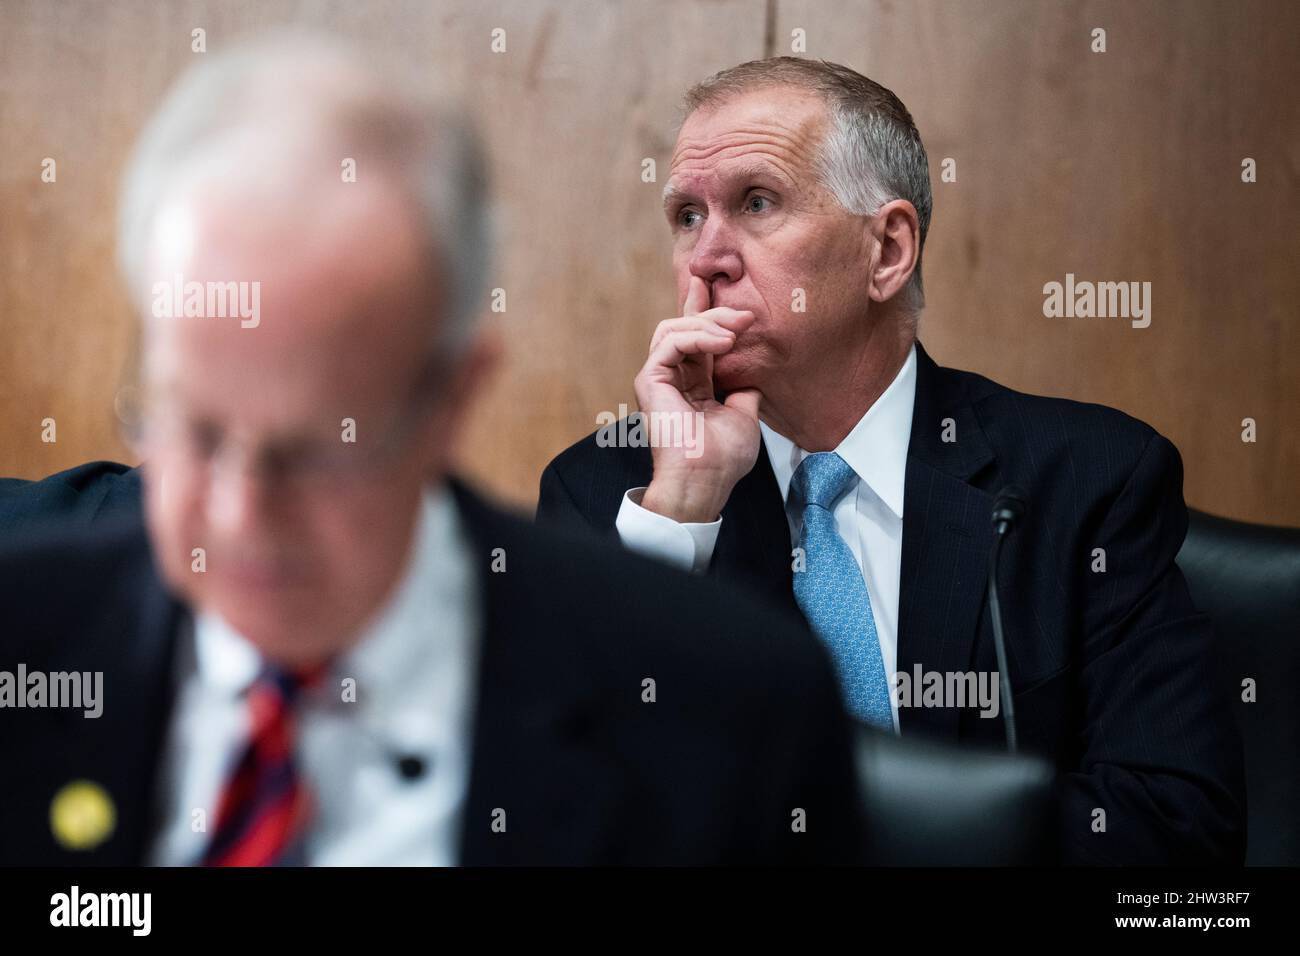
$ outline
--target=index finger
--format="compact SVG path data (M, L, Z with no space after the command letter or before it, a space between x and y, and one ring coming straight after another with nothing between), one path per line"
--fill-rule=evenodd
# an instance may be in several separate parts
M691 275L685 301L682 308L682 316L688 316L695 315L710 308L710 289L708 283L697 275Z

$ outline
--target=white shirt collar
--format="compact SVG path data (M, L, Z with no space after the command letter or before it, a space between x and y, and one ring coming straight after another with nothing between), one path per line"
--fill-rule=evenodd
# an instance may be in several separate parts
M441 667L446 657L462 653L464 649L438 637L439 611L472 595L467 564L461 560L459 517L449 491L443 487L425 489L407 567L387 602L376 612L359 640L331 667L331 677L354 677L366 700L402 701L404 681L425 672L430 661ZM218 692L239 695L259 676L263 663L260 652L216 613L201 611L196 614L194 638L196 677Z
M850 466L862 481L900 520L903 515L907 449L909 445L915 397L916 373L916 348L914 343L904 363L891 383L872 405L835 450ZM793 473L808 453L760 421L763 438L783 500L787 500Z

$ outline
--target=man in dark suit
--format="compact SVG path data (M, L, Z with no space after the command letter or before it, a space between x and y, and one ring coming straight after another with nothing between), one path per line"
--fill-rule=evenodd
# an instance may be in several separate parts
M36 481L0 477L0 543L27 529L38 529L47 524L66 522L86 529L100 522L117 520L141 513L140 470L116 462L93 461L65 470Z
M1052 758L1065 778L1060 837L1068 861L1088 863L1241 862L1244 850L1244 799L1240 744L1215 676L1210 624L1193 606L1175 561L1187 524L1178 451L1147 425L1109 408L1020 394L974 374L938 367L916 339L922 299L920 262L931 206L926 154L911 117L892 92L840 65L778 57L726 70L690 91L664 195L682 316L660 323L634 385L644 419L607 426L560 454L542 475L538 519L614 533L629 547L722 582L739 582L802 611L833 655L847 706L862 723L968 743L1003 744L997 682L1010 682L1021 748ZM1003 550L998 570L1007 643L1007 672L998 669L986 596L995 496L1009 484L1026 489L1028 505Z
M119 245L126 281L142 316L141 378L130 424L144 462L139 478L96 465L2 492L12 531L0 552L0 864L498 864L853 862L861 849L848 728L823 651L795 617L744 606L662 566L500 514L450 477L453 440L496 352L473 322L487 253L478 159L469 133L396 82L328 43L282 39L202 58L144 133L125 180ZM360 172L339 178L342 157Z
M337 804L370 773L392 779L393 790L437 795L439 775L464 774L465 793L450 847L440 831L409 825L429 845L349 854L338 837L309 837L306 862L399 864L444 860L468 865L539 864L854 862L860 843L847 733L828 667L801 629L770 609L719 600L682 575L569 535L537 528L489 506L455 482L453 496L479 586L471 597L483 618L469 768L439 765L440 748L397 737L366 738L346 769L324 776L322 803L341 828L349 815ZM106 523L95 531L50 529L20 549L0 552L0 602L6 627L0 637L0 672L102 674L102 715L87 719L80 710L6 706L0 713L0 756L8 770L0 802L0 865L130 865L186 862L165 856L177 773L168 751L175 734L196 615L159 580L149 540L138 522ZM335 681L308 700L313 721L330 712L352 721ZM506 574L490 570L497 549L509 556ZM382 820L386 806L362 805L366 818ZM429 642L440 639L437 621L429 621ZM654 680L655 701L647 701L645 680ZM180 813L188 830L194 807ZM376 692L362 681L358 696Z

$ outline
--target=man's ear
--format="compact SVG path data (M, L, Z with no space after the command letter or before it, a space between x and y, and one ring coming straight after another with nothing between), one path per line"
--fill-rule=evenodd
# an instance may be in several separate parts
M462 417L469 412L469 407L486 387L503 358L504 346L499 330L494 325L478 331L467 346L450 384L451 390L447 396L458 417Z
M868 294L872 301L883 303L891 299L906 287L916 266L920 251L919 219L914 206L908 200L898 199L885 204L869 222L875 249L872 266L868 279Z
M437 417L439 429L438 440L448 454L452 454L465 424L471 413L474 402L485 390L504 355L504 345L499 331L494 326L480 330L465 347L445 385Z

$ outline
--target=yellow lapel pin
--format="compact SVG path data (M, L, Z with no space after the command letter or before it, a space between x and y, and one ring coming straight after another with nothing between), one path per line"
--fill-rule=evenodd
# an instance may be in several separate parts
M56 794L50 806L50 826L55 839L66 849L77 851L91 850L103 843L113 832L116 822L115 805L105 789L92 781L78 779L63 786Z

